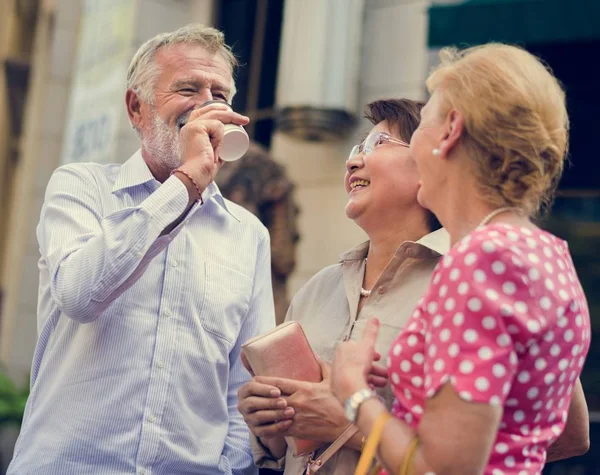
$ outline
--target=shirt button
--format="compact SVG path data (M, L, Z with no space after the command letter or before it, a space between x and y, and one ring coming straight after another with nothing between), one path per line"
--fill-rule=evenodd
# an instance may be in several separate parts
M136 256L141 258L142 257L145 255L141 252L138 252L137 251Z
M172 312L168 309L166 309L164 313L166 317L170 317L172 316Z
M378 289L378 293L380 294L384 294L386 290L384 286L380 286Z
M156 420L154 416L150 416L148 419L150 423L154 423Z
M142 469L138 471L139 475L146 475L147 472L144 470Z
M177 267L178 263L176 260L172 260L171 262L171 266L173 267Z
M159 369L163 369L164 367L164 363L161 361L160 360L157 364L157 366Z

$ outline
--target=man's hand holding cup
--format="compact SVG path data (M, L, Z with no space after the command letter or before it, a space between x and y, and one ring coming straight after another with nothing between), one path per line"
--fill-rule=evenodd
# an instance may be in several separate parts
M227 129L232 123L235 129L243 131L242 126L248 124L249 118L233 111L227 103L220 101L210 101L197 109L183 115L177 120L177 124L180 129L182 165L173 172L180 171L180 175L190 192L190 200L195 201L200 198L200 195L216 177L216 175L223 163L220 154L223 147L223 140ZM193 183L187 183L188 179Z

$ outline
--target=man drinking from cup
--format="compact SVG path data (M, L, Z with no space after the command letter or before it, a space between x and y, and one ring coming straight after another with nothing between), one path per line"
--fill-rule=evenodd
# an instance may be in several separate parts
M38 340L32 368L31 391L20 436L8 474L170 474L181 473L256 474L249 445L248 430L237 410L237 390L249 377L239 357L242 342L274 326L268 230L251 213L223 198L213 181L223 162L219 159L226 124L246 125L248 118L234 112L226 103L206 101L231 101L235 88L232 74L236 62L220 31L200 25L191 25L170 33L158 35L141 46L129 66L126 102L129 119L141 138L141 149L122 165L72 164L58 168L50 179L37 232L41 252L38 318Z

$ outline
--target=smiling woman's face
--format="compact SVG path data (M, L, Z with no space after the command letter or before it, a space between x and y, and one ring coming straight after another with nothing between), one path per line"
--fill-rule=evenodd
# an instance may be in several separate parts
M374 148L372 152L366 155L360 153L350 158L347 163L345 178L345 187L349 197L345 210L347 216L356 221L368 216L375 218L389 214L389 207L404 209L417 203L417 196L419 177L415 163L411 156L409 148L395 143L382 143ZM379 132L384 132L399 140L404 140L389 128L386 120L374 126L370 133Z

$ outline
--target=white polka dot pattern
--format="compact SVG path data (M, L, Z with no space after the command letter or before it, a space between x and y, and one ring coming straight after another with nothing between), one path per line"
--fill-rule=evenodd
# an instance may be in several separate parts
M427 398L434 396L448 382L463 400L504 407L504 414L485 474L540 473L545 461L545 451L563 430L574 384L581 371L590 343L589 312L583 291L577 279L566 243L541 230L495 224L475 231L454 246L435 272L429 289L390 352L390 374L398 403L394 407L394 414L414 427L418 426ZM419 321L422 325L410 326L412 321Z

